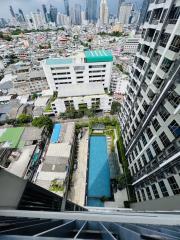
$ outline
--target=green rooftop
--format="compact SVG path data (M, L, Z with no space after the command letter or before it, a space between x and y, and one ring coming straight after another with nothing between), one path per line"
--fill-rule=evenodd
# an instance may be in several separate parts
M84 52L85 54L85 60L87 63L100 62L109 62L113 61L113 56L111 51L107 50L96 50L90 51L92 50L88 50Z
M9 147L14 148L19 148L23 146L23 142L20 141L22 135L25 128L23 127L18 127L16 128L7 128L5 132L0 137L0 143L4 143L7 142L9 146Z
M59 58L50 58L46 60L46 64L49 65L56 65L63 64L61 65L66 64L72 64L73 60L70 58L61 58L63 59Z

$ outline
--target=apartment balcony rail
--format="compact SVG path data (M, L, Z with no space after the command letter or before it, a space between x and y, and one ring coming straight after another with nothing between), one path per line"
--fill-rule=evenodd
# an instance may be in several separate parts
M150 106L144 115L143 119L141 119L141 121L139 125L134 134L134 136L129 143L127 147L127 148L129 152L129 149L130 145L132 147L131 145L135 138L137 138L141 131L143 131L142 125L143 127L144 123L145 121L146 123L146 119L149 119L149 115L151 111L153 106L154 106L154 103L158 101L160 94L161 96L161 91L158 91L154 97L153 95L153 98L151 102L151 108ZM173 65L172 64L171 69L168 75L169 77L173 76L175 72L176 72L176 77L179 76L177 71L176 71L177 69L179 66L179 60L178 60L176 61L175 61ZM162 87L163 88L168 83L169 79L165 78L167 79L163 82ZM170 83L169 88L171 85ZM155 109L154 110L155 112Z
M166 149L166 148L162 150L162 152L153 158L146 166L142 167L140 171L135 175L133 176L133 180L134 182L138 180L140 178L144 176L144 174L148 174L159 167L161 163L162 163L173 156L174 155L179 152L179 148L176 144L177 139L175 139L170 145L168 148L169 150L173 145L173 150L170 151Z

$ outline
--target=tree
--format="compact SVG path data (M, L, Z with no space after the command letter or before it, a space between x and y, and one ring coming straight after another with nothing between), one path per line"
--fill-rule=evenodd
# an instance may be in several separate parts
M19 117L17 119L17 123L20 124L30 123L32 120L32 116L30 115L23 114L19 115Z
M38 117L34 119L33 118L32 124L34 127L38 127L41 128L45 126L49 132L52 131L53 127L53 123L51 119L47 116L41 116L39 117Z
M120 64L116 64L116 66L122 73L123 71L123 66Z
M111 107L111 113L112 115L118 113L120 111L121 105L119 102L115 101L113 101Z

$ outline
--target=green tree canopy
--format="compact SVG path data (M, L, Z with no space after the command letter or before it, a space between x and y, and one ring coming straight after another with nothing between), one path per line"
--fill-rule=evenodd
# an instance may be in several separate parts
M32 116L30 115L23 114L19 115L19 116L17 120L19 124L30 123L32 120Z
M111 113L112 115L118 113L120 111L121 105L119 102L115 101L113 101L111 107Z
M51 119L47 116L41 116L39 117L38 117L34 119L33 118L32 124L34 127L38 127L40 128L44 126L46 127L49 132L53 129L53 123Z

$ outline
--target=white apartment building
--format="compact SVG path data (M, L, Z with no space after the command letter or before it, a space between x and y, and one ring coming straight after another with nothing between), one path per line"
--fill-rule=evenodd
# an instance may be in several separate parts
M137 38L128 38L124 41L126 42L123 44L123 52L126 53L130 53L134 54L138 51L137 50L139 44L139 40L141 39Z
M75 84L90 83L101 83L105 89L110 90L111 69L112 71L113 57L111 51L101 50L92 51L88 50L80 53L70 58L51 58L43 61L42 65L50 88L52 91L56 91L60 92L64 90L65 87L70 86Z
M180 194L180 81L180 61L179 57L180 47L180 0L171 1L173 0L155 1L152 0L149 6L146 19L143 28L142 36L130 75L131 75L130 85L128 89L126 98L122 106L120 117L123 138L126 150L126 156L128 160L130 173L133 179L133 184L138 202L147 201L151 202L159 198L170 199L174 196Z
M65 111L69 109L82 110L86 109L90 109L92 108L97 110L95 111L101 111L108 112L111 110L112 98L105 93L103 86L101 83L84 83L82 84L77 84L66 86L63 90L58 93L58 97L51 105L54 113L57 114L67 112Z

